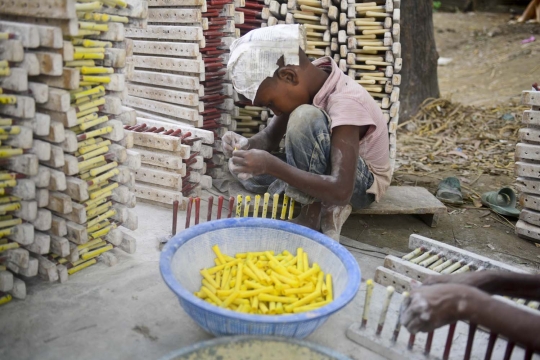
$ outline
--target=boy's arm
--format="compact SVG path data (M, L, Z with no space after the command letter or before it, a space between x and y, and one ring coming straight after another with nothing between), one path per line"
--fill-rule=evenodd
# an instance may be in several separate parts
M257 149L264 150L269 152L273 151L277 149L281 140L286 132L289 115L284 114L279 116L274 116L269 122L266 128L249 139L249 145L248 149Z
M435 275L428 278L422 285L449 284L461 284L475 287L490 294L496 294L504 296L523 298L530 300L535 300L540 301L540 275L528 274L523 274L508 272L504 272L489 270L475 272L451 275Z
M453 284L422 286L411 291L409 301L401 315L402 324L412 333L421 332L428 332L445 325L461 320L466 321L487 327L493 332L508 338L521 345L536 351L540 350L540 316L505 303L490 296L486 293L469 286Z
M331 175L321 175L307 172L287 164L266 152L257 150L238 151L233 152L233 162L237 167L237 172L255 175L264 174L270 174L284 181L289 185L327 204L344 206L348 204L353 192L358 158L360 134L366 134L368 126L362 127L345 125L333 128L331 142Z

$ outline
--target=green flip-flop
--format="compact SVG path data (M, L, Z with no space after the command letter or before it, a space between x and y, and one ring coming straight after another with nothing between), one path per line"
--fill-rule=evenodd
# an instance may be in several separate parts
M459 205L463 204L463 196L461 192L461 187L459 179L452 177L448 177L440 182L436 194L436 198L440 200L441 202L454 205Z
M516 194L512 189L507 187L503 187L498 191L492 191L481 194L481 200L483 205L491 209L497 213L504 216L515 217L519 217L521 211L516 208Z

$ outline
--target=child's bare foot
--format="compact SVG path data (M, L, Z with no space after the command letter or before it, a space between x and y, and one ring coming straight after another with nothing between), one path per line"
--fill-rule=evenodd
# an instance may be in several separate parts
M302 205L301 212L299 216L289 221L293 223L307 227L317 231L320 231L321 202L318 202L307 205Z
M321 214L321 231L326 235L335 240L339 242L340 238L341 229L344 223L347 219L352 211L352 205L341 206L337 206L333 205L325 206L323 204Z

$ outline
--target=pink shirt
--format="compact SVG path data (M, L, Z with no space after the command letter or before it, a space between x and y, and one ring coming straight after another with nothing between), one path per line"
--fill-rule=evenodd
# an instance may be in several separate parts
M389 159L389 137L387 125L380 107L364 88L342 72L331 57L322 57L312 62L316 67L331 69L330 75L313 100L313 105L325 111L330 118L332 128L343 125L370 126L366 134L359 142L359 155L366 163L374 176L374 183L367 192L374 194L377 202L391 183L391 171Z

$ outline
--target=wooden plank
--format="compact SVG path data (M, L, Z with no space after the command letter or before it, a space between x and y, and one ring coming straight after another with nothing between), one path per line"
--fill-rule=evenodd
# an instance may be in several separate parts
M35 101L32 97L21 96L15 95L18 101L14 104L0 106L0 113L5 115L12 116L25 119L29 119L35 117Z
M374 203L367 208L353 211L354 214L368 214L377 215L400 214L411 214L433 216L433 219L426 219L429 221L434 221L431 226L436 225L436 218L447 211L446 207L428 191L424 188L420 187L404 186L391 186L386 192L379 203Z
M169 151L175 153L173 154L180 157L183 159L188 159L190 155L190 146L182 144L181 138L167 135L156 134L152 133L136 132L129 132L132 134L133 138L134 145L155 149L163 151Z
M15 1L4 1L2 4L2 13L12 15L27 16L31 14L32 17L59 19L71 19L76 18L75 4L75 0L43 0L39 1L31 0L19 0Z
M181 72L190 73L205 73L204 62L201 60L195 60L179 59L164 57L148 56L144 56L134 55L132 59L134 66L137 68L156 69L161 70Z
M24 57L24 50L22 42L18 40L5 40L0 43L0 59L5 60L9 62L19 62L23 61Z
M519 130L519 140L527 142L540 143L540 129L530 128L523 128Z
M376 270L374 280L377 283L386 287L389 286L393 286L398 293L402 293L406 291L410 292L412 288L412 284L416 283L413 279L390 269L380 266Z
M449 245L417 234L412 234L409 239L409 249L416 249L420 247L424 247L438 253L442 252L446 258L458 258L463 260L467 263L472 263L477 267L483 267L486 269L501 270L522 273L527 273L516 267L476 254L472 252Z
M170 172L163 170L142 166L141 168L135 171L135 177L136 181L146 183L159 185L179 191L182 189L182 181L181 174Z
M516 224L515 231L518 236L537 243L540 243L540 227L530 224L522 220L519 220Z
M27 72L27 76L36 76L40 74L40 65L36 55L31 53L26 52L23 61L17 65L22 69L23 69Z
M526 194L522 193L520 196L519 201L520 205L524 208L526 208L531 209L536 211L540 211L540 196L530 195L532 194Z
M522 122L523 124L540 125L540 111L530 110L526 110L523 114Z
M78 33L78 18L65 19L45 18L32 17L26 16L18 16L8 15L4 13L0 13L0 19L4 20L9 21L32 24L39 25L48 26L60 28L63 35L70 36L76 36Z
M199 51L199 45L196 43L181 43L171 42L153 41L133 40L133 53L138 54L164 55L167 56L190 57L196 57L200 54Z
M427 277L434 275L441 275L434 271L427 268L402 259L398 257L391 255L387 255L384 260L384 267L404 275L419 282L424 282Z
M516 146L515 154L515 158L517 159L524 160L532 160L536 161L540 160L540 146L531 144L518 143Z
M47 102L48 100L49 93L49 89L47 85L45 84L34 82L28 82L28 90L34 99L37 104L42 104Z
M140 124L144 123L151 127L155 126L159 127L163 126L166 129L178 130L178 129L182 130L182 133L190 132L197 137L201 137L204 144L214 144L214 133L210 131L202 129L195 128L180 124L149 119L141 117L137 117L137 123Z
M153 186L149 186L138 183L134 187L134 192L137 198L149 200L167 204L171 204L175 201L182 201L183 197L181 192L164 189Z
M79 85L80 73L78 69L72 68L68 68L64 67L63 71L61 76L48 76L44 75L37 78L37 81L42 82L50 86L64 89L73 90L78 89Z
M178 105L182 105L194 107L200 106L198 93L185 92L149 86L145 86L129 83L128 82L127 87L128 94L137 97L154 100L171 103Z
M143 0L127 0L129 7L123 8L103 7L100 12L113 15L130 17L132 18L143 19L147 18L149 13L148 10L148 2Z
M149 25L146 29L137 29L129 28L125 31L127 38L140 39L170 40L193 41L199 41L204 39L202 27L182 26L171 26Z
M526 222L527 223L535 226L540 227L540 212L534 210L526 209L522 209L519 219Z
M36 48L40 46L40 39L39 28L30 24L22 23L7 21L0 21L0 31L5 32L14 33L17 35L17 39L21 41L23 46L26 48Z
M174 105L157 101L130 96L129 96L125 104L132 107L154 112L187 120L194 123L198 125L202 118L199 114L198 108L191 108Z
M2 89L14 91L19 92L28 91L28 73L26 69L16 67L18 68L11 68L11 73L9 76L0 78L0 85Z
M540 92L538 91L524 91L522 92L522 96L521 98L522 104L534 106L540 106Z
M55 76L61 76L63 73L63 59L61 54L52 53L44 52L34 52L34 53L38 59L40 66L40 74L44 75Z
M48 101L40 106L44 109L60 112L66 112L71 108L70 99L70 94L68 91L60 89L50 87L48 94ZM68 127L76 125L66 123L65 125ZM53 120L57 120L56 118Z
M516 162L515 165L515 172L517 176L522 177L527 177L531 178L540 179L540 164L536 164L521 162Z
M142 164L145 164L162 167L166 169L176 170L180 170L183 166L182 159L169 152L161 151L153 149L134 148L135 151L140 154Z
M204 87L200 85L198 77L172 74L161 73L139 70L135 70L132 77L131 81L133 82L140 83L157 86L161 86L173 88L177 89L194 90L198 90ZM201 96L200 91L198 96Z
M540 185L539 180L520 177L518 177L517 180L517 190L521 193L527 193L531 194L540 195Z
M196 23L200 23L202 19L201 10L199 9L173 8L159 9L152 8L148 10L148 21L154 23L158 23L162 24L169 23L188 23L192 24Z

